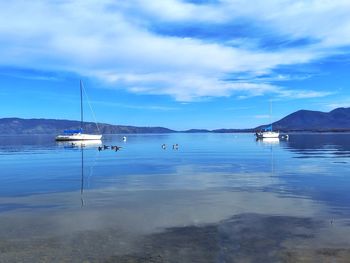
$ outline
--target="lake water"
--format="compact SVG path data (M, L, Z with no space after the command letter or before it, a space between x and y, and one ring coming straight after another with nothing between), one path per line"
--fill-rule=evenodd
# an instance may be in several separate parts
M84 146L56 143L51 136L0 136L0 262L341 262L350 262L350 134L291 134L288 141L256 141L252 134L162 134L158 135L129 135L126 142L122 142L122 135L105 136L102 144L123 146L118 152L110 149L98 151L96 145ZM178 143L179 149L172 149L172 145ZM167 144L166 149L162 149L161 144Z

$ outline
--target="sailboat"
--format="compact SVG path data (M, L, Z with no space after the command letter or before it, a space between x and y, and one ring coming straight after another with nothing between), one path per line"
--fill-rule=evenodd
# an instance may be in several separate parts
M280 135L279 131L273 131L273 125L271 120L272 108L272 103L270 100L270 122L271 124L263 130L255 133L257 139L278 139Z
M81 114L81 118L80 129L74 130L65 130L63 135L59 135L56 137L56 141L72 141L91 140L99 140L103 137L102 136L101 134L88 134L83 132L83 122L84 124L83 117L83 84L81 80L80 81L80 86ZM96 122L96 124L98 130L98 126Z
M273 138L278 139L280 135L281 134L277 131L273 131L272 126L271 124L270 126L266 128L262 131L256 132L256 137L259 139L269 138L270 139L275 139Z

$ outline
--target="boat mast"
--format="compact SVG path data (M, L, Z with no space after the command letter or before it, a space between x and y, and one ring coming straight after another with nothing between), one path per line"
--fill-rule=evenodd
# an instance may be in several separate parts
M271 133L273 129L272 126L272 100L270 100L270 121Z
M82 80L80 80L80 91L81 107L81 123L80 127L82 131L83 129L83 96L82 91L83 85L82 87L83 83L82 85Z

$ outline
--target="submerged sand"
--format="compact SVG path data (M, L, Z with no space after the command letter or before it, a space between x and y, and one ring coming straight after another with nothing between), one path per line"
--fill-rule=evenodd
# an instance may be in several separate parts
M98 231L86 231L62 237L42 238L29 240L21 239L8 241L4 240L0 241L0 262L85 262L128 263L193 262L299 262L350 262L350 247L345 243L328 240L323 235L337 223L307 218L284 216L276 216L256 214L240 214L216 224L170 228L156 233L139 236L134 236L112 228Z
M146 237L140 245L141 249L138 253L112 257L104 262L123 262L127 263L152 262L250 262L350 262L350 247L322 246L317 239L317 233L323 228L329 227L330 222L315 221L309 218L302 218L283 216L269 216L253 214L240 214L217 225L212 225L197 227L196 226L169 229L165 232Z

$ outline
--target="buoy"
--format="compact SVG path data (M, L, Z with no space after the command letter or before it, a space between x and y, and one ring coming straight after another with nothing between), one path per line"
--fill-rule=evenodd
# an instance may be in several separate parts
M123 140L125 143L127 139L126 136L123 136Z

